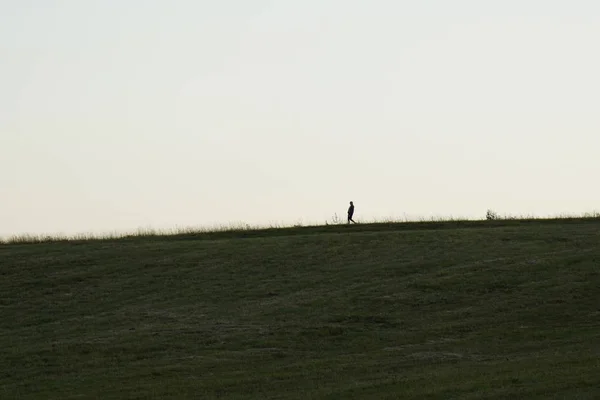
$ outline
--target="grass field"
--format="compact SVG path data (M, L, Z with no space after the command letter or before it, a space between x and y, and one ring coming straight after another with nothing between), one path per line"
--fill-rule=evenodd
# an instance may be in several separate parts
M600 218L538 221L461 221L274 229L124 238L116 240L82 240L0 245L0 399L8 399L408 399L600 399Z

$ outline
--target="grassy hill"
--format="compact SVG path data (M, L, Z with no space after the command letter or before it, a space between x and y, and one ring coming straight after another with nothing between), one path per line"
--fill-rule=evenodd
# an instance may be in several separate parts
M212 399L401 399L504 399L599 399L600 391L600 219L575 220L511 221L356 225L128 238L117 240L62 241L33 244L0 244L0 399Z

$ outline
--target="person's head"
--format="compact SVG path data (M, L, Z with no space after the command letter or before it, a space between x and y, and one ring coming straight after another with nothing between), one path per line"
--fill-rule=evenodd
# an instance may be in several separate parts
M353 203L354 202L350 201L350 205L353 205Z

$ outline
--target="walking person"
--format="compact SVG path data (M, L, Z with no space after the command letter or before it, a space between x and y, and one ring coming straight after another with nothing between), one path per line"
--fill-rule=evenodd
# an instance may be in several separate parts
M354 205L352 201L350 201L350 206L348 210L348 224L350 224L350 222L355 223L357 223L352 219L354 212Z

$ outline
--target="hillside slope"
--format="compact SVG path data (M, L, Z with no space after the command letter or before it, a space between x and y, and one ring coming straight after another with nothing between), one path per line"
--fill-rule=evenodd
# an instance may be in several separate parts
M600 399L600 222L553 222L488 226L483 224L445 229L435 224L409 229L352 226L264 235L131 239L0 246L0 399L151 399L214 398L331 399L352 398L477 399L481 398Z

